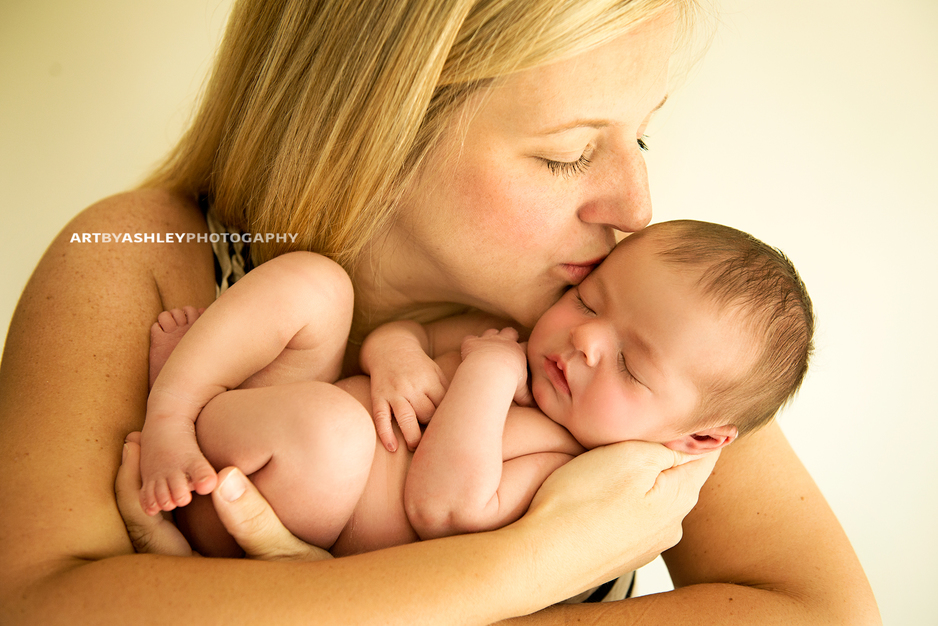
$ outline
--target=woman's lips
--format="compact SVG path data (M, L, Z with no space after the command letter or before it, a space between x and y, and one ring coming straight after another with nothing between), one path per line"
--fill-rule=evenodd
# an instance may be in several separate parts
M572 284L579 284L603 259L598 259L591 262L585 263L566 263L561 265Z
M545 372L548 378L557 390L568 396L570 395L570 390L565 375L558 362L550 358L545 358Z

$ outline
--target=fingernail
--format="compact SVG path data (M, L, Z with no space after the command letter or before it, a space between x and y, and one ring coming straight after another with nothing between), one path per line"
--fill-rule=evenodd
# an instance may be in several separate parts
M246 489L245 481L240 472L232 471L225 478L219 487L220 493L223 499L229 502L233 502L242 496Z

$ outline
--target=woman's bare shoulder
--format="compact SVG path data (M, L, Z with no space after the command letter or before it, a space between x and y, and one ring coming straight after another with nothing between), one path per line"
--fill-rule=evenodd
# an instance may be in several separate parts
M0 545L0 557L18 584L26 584L41 572L133 551L113 500L113 482L124 436L142 426L147 398L149 330L161 310L189 305L207 306L214 297L214 275L210 243L134 241L133 234L205 233L205 222L195 204L163 191L135 191L106 198L78 214L52 242L33 273L14 313L0 366L0 419L4 424L0 472L10 480L0 518L6 537ZM36 541L36 528L43 528L42 541ZM116 236L130 233L131 242Z
M196 203L185 197L167 190L159 189L137 189L109 196L93 204L81 212L69 223L69 227L93 228L97 230L79 231L81 232L115 233L182 232L206 232L206 225L204 216Z
M107 268L115 279L123 276L139 278L142 273L151 277L165 309L189 304L204 306L214 293L209 289L214 279L211 247L204 236L208 233L205 218L196 202L169 191L158 189L139 189L110 196L88 207L69 222L47 251L44 262L59 255L69 257L74 265ZM43 270L42 262L37 271Z

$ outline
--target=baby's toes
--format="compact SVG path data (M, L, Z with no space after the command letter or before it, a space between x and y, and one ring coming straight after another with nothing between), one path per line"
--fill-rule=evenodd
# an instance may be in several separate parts
M182 507L187 505L191 500L191 491L185 475L182 474L172 475L168 481L168 488L174 506Z
M147 515L153 515L159 511L160 511L160 507L156 499L154 491L154 487L152 483L148 483L142 487L140 494L140 500L141 506Z
M191 325L195 322L204 310L204 309L199 310L192 306L185 306L182 311L185 317L185 324Z
M158 315L156 323L163 332L170 333L177 329L179 325L175 313L178 312L182 317L183 324L185 321L185 316L183 312L177 309L172 311L163 311Z
M211 493L216 485L217 479L217 475L213 468L205 460L190 468L188 474L189 484L189 488L199 494L204 495Z
M160 510L167 511L174 510L175 506L169 486L166 480L160 480L155 484L154 491L155 498Z

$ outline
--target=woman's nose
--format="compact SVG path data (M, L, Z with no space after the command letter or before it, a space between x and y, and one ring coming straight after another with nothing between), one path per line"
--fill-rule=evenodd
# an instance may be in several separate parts
M610 158L608 165L602 172L597 172L596 185L591 196L580 209L579 216L582 221L607 226L622 232L636 232L648 225L652 217L652 208L646 166L642 153L636 148L625 151L618 159Z

